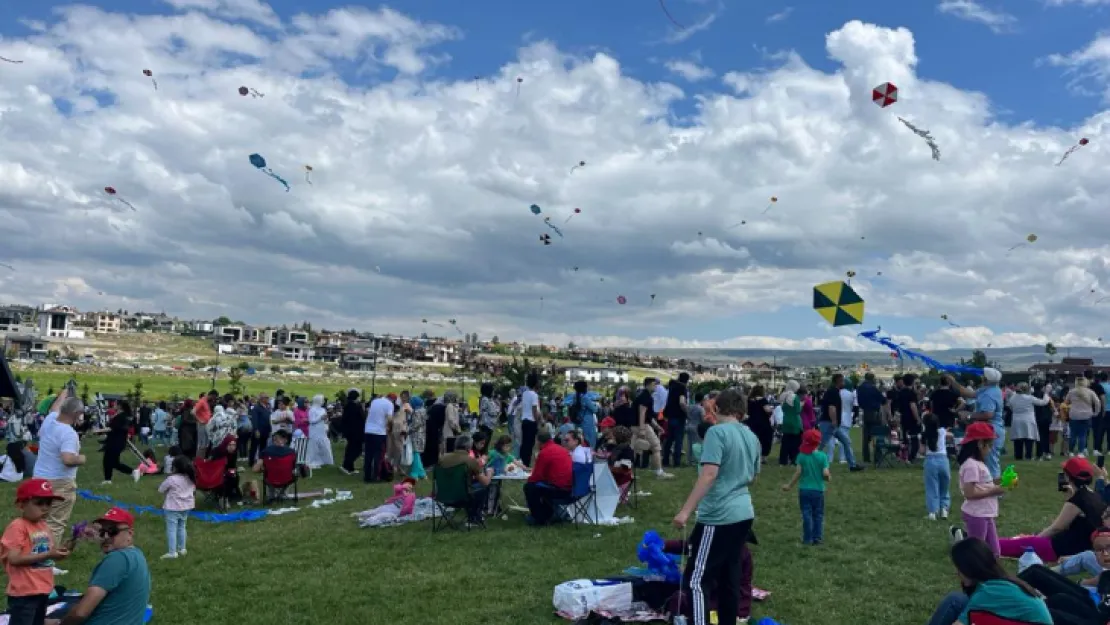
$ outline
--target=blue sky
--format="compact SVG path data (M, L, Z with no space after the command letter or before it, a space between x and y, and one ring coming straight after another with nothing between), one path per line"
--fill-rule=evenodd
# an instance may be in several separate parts
M419 78L467 81L473 76L494 77L517 60L523 48L540 41L551 42L560 52L585 60L600 52L619 61L621 75L644 84L674 83L685 92L669 104L673 129L708 128L701 103L733 95L721 79L729 72L769 75L784 65L784 52L792 51L823 78L843 72L845 61L833 58L825 38L854 19L884 29L907 28L913 33L917 79L950 86L960 93L960 107L974 107L972 92L982 92L990 102L989 116L973 131L990 137L995 122L1018 131L1013 140L1020 143L1023 130L1047 129L1043 142L1069 141L1070 129L1085 122L1103 107L1097 95L1081 95L1072 88L1077 77L1044 60L1052 54L1069 54L1090 44L1110 10L1059 0L1064 6L1047 6L1048 0L986 0L838 1L782 0L760 1L666 0L671 15L690 29L683 32L673 26L655 0L562 0L556 3L497 0L466 2L400 0L386 5L414 20L457 28L462 37L440 41L421 54L449 54L449 62L431 63ZM687 314L661 314L669 295L660 289L659 307L641 320L602 317L575 322L563 331L572 335L663 337L680 341L713 341L742 336L769 336L802 339L843 333L825 328L809 307L809 296L802 287L787 304L723 306L716 314L691 319ZM919 338L951 329L937 317L946 311L965 325L1023 336L1061 324L1062 317L1040 305L1022 315L999 315L998 305L980 302L975 289L955 291L949 301L942 281L939 292L913 292L907 282L889 278L863 284L861 291L905 297L904 306L890 300L875 308L892 311L888 317L873 311L866 323ZM44 1L0 5L0 34L6 39L33 36L21 20L56 21L55 9L73 3ZM394 80L399 71L383 66L370 73L333 58L331 69L353 88L368 88ZM180 13L159 0L123 0L89 3L108 11L139 16ZM320 15L349 4L276 0L269 3L287 26L296 14ZM923 251L896 246L869 251L846 266L879 262L897 252ZM692 80L667 68L677 60L714 74L708 80ZM251 0L171 0L194 7ZM801 246L773 232L760 243ZM284 35L250 23L254 32L276 41ZM522 89L544 98L540 88L526 76ZM922 250L931 254L927 261L944 263L946 251ZM118 94L106 94L101 106L116 107ZM811 257L783 263L784 268L799 269ZM797 210L786 196L775 212ZM965 231L992 229L970 222L959 225ZM897 178L878 183L898 194ZM828 280L843 274L818 265ZM654 290L658 287L616 287L627 292ZM1030 214L1043 214L1043 206L1029 205ZM554 332L555 319L548 319L546 331ZM764 290L777 289L772 276ZM971 336L935 339L979 340ZM558 318L563 312L551 310L544 314ZM997 237L1008 241L1015 234L1008 232ZM779 137L788 136L792 129L788 124ZM932 119L934 129L947 121ZM798 70L791 80L807 77ZM821 239L821 230L806 236ZM153 42L148 52L161 52ZM881 238L868 230L870 241ZM800 103L802 109L820 105Z

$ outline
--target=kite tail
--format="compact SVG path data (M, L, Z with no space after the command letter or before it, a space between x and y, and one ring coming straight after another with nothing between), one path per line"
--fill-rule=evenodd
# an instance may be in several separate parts
M133 211L137 212L137 210L134 205L133 205L128 201L124 199L120 198L118 198L120 202L132 209Z
M16 271L14 267L5 263L0 263L0 267L4 267L12 271Z
M572 213L564 222L564 224L566 224L574 217L575 213Z
M560 238L563 238L563 234L559 228L553 224L552 225L549 221L547 224L549 228L553 230Z
M311 186L313 184L310 179L310 174L306 172L305 177L305 182Z
M275 173L271 170L267 169L268 170L264 170L264 173L269 176L283 184L287 192L291 191L290 190L290 184L281 177Z
M152 78L152 83L155 89L158 90L158 85L156 80Z
M266 95L259 92L255 89L251 88L250 90L253 97L258 98L264 98L265 96Z
M770 204L769 204L761 214L761 215L765 215L773 206L773 203L772 203Z
M570 173L572 173L581 166L575 165L570 169Z
M1067 150L1060 160L1056 164L1056 166L1060 166L1069 156L1079 148L1079 146L1073 146L1068 150Z
M3 57L0 57L0 61L2 61L14 64L21 64L24 62L21 60L15 60Z
M899 358L907 358L918 361L934 369L951 373L966 373L974 375L983 375L983 369L962 365L941 363L926 355L910 350L892 342L889 338L878 336L879 330L860 332L858 336L880 344L898 354Z

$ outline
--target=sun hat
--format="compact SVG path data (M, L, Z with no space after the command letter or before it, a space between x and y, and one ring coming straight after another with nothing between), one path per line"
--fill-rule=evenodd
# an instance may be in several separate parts
M32 499L41 499L62 500L63 497L56 495L53 490L52 483L46 479L34 478L22 482L17 489L16 494L16 502L25 502Z
M994 428L990 424L983 422L975 422L968 427L962 440L962 444L983 440L993 440L997 438Z

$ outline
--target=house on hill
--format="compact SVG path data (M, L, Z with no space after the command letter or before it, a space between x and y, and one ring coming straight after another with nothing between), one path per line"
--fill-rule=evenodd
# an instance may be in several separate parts
M1092 370L1097 375L1104 372L1110 374L1110 366L1100 365L1095 365L1092 358L1073 358L1065 357L1058 363L1038 363L1029 368L1031 374L1040 374L1044 376L1052 376L1073 377L1083 375L1085 371Z

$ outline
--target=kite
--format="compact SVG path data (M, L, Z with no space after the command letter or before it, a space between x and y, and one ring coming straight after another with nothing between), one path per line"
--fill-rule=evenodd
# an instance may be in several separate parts
M242 96L247 96L248 94L255 98L263 98L266 96L255 89L246 87L247 86L242 86L238 88L238 93Z
M0 61L2 61L13 64L21 64L24 62L21 60L15 60L0 56Z
M815 286L813 292L813 308L834 327L863 324L865 302L847 283L840 281L833 281Z
M563 234L558 227L551 223L551 217L545 217L544 221L547 226L552 230L561 238L563 238Z
M570 172L572 173L578 168L580 168L586 166L586 161L582 160L578 164L571 168Z
M942 314L940 317L941 319L946 321L950 326L959 328L961 326L955 323L950 320L947 314Z
M143 69L142 72L144 76L151 78L152 83L155 89L158 90L157 82L153 75L152 71L148 69Z
M448 322L460 335L463 334L461 330L457 327L457 320L455 319L450 319Z
M310 165L304 165L305 175L305 180L307 184L312 185L311 179L310 178L314 168Z
M932 153L932 158L938 162L940 159L940 150L930 132L926 130L919 129L905 119L898 117L898 120L904 124L908 128L917 135L925 140Z
M542 210L538 205L534 204L530 206L530 209L533 215L540 215L542 212Z
M654 293L650 295L651 301L651 302L649 305L649 306L653 306L656 296Z
M625 305L627 303L627 299L622 295L618 295L616 299L617 303L621 305Z
M1090 141L1086 138L1081 138L1078 143L1074 145L1066 151L1060 160L1056 164L1056 166L1060 166L1071 154L1082 147L1087 145Z
M729 226L730 230L732 228L738 227L736 226L746 225L746 220L742 220L736 224L734 224L731 226Z
M441 324L436 322L430 322L426 319L422 319L422 323L425 324L431 323L433 325L439 327L445 327Z
M288 193L290 189L289 183L276 174L269 168L268 168L265 160L261 155L254 153L249 156L249 160L251 164L262 172L283 184Z
M540 296L540 305L541 303L540 309L543 310L544 302L544 297L542 296Z
M669 21L681 30L685 30L685 27L676 20L670 13L664 1L665 0L659 0L659 4L665 15Z
M847 284L851 285L851 279L853 278L857 275L855 271L849 269L846 273L847 280Z
M777 203L778 199L776 196L772 196L768 205L767 206L761 214L766 214L775 203Z
M517 84L516 89L516 98L519 99L520 92L521 88L521 84L522 84L524 79L522 77L518 77L516 80Z
M375 271L379 274L381 274L381 270L380 266L375 266Z
M883 275L882 271L877 271L876 273L876 277L882 276Z
M1024 242L1018 243L1017 245L1013 246L1006 251L1009 252L1014 250L1025 245L1035 243L1039 237L1035 234L1029 234Z
M886 82L874 88L872 96L873 102L882 108L889 106L897 102L897 88L893 83Z
M550 235L546 234L540 234L539 239L543 245L548 246L546 245L551 245L551 240Z
M8 264L4 263L0 263L0 267L4 267L12 271L16 271L14 267Z
M105 186L104 190L108 195L132 209L132 210L137 212L137 209L128 201L119 196L115 188L110 186Z
M574 216L581 213L581 209L579 208L575 208L572 213L564 222L564 224L568 223Z
M476 74L473 78L475 83L476 88L476 92L480 90L479 81L480 77Z
M876 330L861 332L858 336L880 344L889 349L893 353L897 353L900 358L907 358L921 362L927 366L937 370L952 373L966 373L980 376L984 373L982 369L961 365L941 363L930 357L913 351L894 343L887 337L878 336L881 328Z

